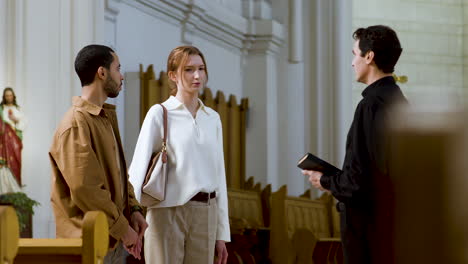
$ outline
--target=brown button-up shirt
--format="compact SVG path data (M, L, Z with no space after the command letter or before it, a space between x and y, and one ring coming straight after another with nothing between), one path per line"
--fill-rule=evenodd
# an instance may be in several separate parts
M132 185L128 181L127 169L123 154L123 150L118 129L116 114L114 105L105 104L102 108L79 97L74 97L72 106L66 114L56 130L49 154L52 167L52 189L51 200L56 219L56 237L81 237L81 231L84 215L87 211L96 210L103 211L107 216L111 238L110 242L111 246L124 235L128 228L128 208L139 204L135 198ZM126 180L122 180L123 173Z

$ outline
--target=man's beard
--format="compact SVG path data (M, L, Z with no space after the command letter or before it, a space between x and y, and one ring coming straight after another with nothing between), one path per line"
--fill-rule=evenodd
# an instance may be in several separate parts
M116 82L109 76L108 77L104 85L104 90L109 98L114 98L118 96L119 94L119 87L120 85Z

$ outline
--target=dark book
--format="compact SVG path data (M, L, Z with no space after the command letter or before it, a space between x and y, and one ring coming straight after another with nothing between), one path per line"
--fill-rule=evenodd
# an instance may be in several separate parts
M302 169L307 170L321 171L324 175L336 175L341 173L341 170L337 168L331 164L325 161L310 153L307 153L305 156L300 159L297 166Z

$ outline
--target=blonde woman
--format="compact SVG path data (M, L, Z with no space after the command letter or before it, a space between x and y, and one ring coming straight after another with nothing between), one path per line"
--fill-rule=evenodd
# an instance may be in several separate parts
M167 72L172 88L172 96L162 104L168 109L168 127L167 148L169 160L165 200L149 207L146 218L149 226L145 234L144 249L146 263L159 264L189 264L212 264L216 250L216 264L223 264L227 263L227 252L225 242L230 241L227 196L222 139L222 129L219 115L212 109L204 105L198 97L208 79L207 65L203 55L195 46L182 46L173 49L168 58ZM141 196L141 188L152 153L161 150L163 134L163 111L161 105L155 105L148 111L141 129L129 173L138 200Z

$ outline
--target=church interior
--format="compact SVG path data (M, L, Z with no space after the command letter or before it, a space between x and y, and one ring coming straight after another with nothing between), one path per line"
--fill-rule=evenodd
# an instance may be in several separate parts
M127 164L131 162L140 127L149 107L168 99L169 93L166 71L167 54L179 45L194 45L204 53L209 71L209 81L200 97L205 104L218 112L222 120L231 235L232 242L227 244L230 263L274 263L343 263L340 239L340 221L333 197L312 187L297 166L298 160L307 152L313 153L338 167L342 167L346 146L346 136L365 85L356 82L351 64L353 40L352 35L357 28L373 25L388 25L397 32L403 51L395 70L394 77L411 104L394 122L395 139L392 166L397 176L399 215L395 223L395 253L399 263L468 263L468 212L466 208L468 181L466 162L468 143L467 101L468 75L468 0L0 0L0 88L13 87L26 122L22 137L21 191L38 203L27 221L27 232L17 233L18 223L11 208L0 206L0 256L5 260L17 258L13 263L93 263L106 253L108 232L104 215L97 212L87 215L82 239L60 240L55 238L55 221L50 201L51 171L48 153L56 127L71 104L71 97L80 94L81 86L73 67L74 57L83 46L94 43L108 45L119 55L124 82L121 95L106 102L117 105L117 116ZM58 250L65 252L57 262L39 259Z

